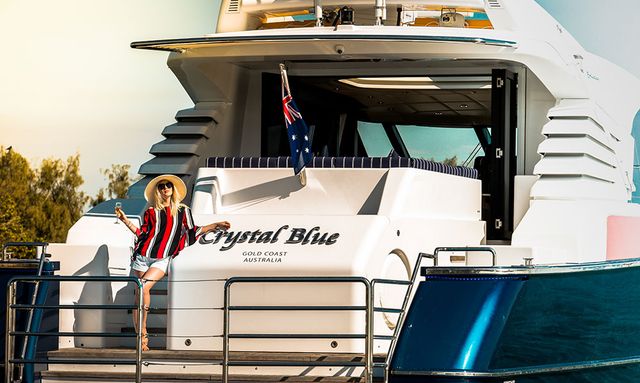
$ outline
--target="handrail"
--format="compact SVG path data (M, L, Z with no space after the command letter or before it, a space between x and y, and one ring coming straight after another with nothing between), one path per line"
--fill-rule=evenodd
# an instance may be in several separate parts
M426 258L434 260L434 266L437 265L437 256L423 252L419 253L414 266L408 288L406 292L398 319L391 341L385 362L385 381L388 381L389 375L389 370L391 359L395 350L396 345L399 332L405 320L407 307L415 285L415 283L422 260Z
M495 250L490 247L438 247L434 249L434 254L423 253L419 253L414 266L409 287L407 290L392 339L385 363L385 381L388 381L390 373L390 365L397 343L398 335L406 317L406 312L408 303L413 291L422 260L426 258L428 259L432 259L434 263L434 267L438 267L438 253L444 251L453 251L490 252L492 255L492 265L495 266L497 262L497 256Z
M434 266L438 266L438 252L456 252L460 251L469 252L490 252L492 255L492 266L497 266L497 256L496 252L493 248L489 247L437 247L434 251L433 257L434 261Z
M17 336L25 336L25 341L30 336L70 336L75 335L109 337L132 337L132 334L102 333L50 332L35 332L29 327L24 331L16 331L15 310L51 308L60 309L121 309L127 305L107 305L103 304L89 305L84 305L80 308L69 305L40 305L33 303L29 305L15 303L18 283L51 281L62 282L134 282L137 289L141 292L143 286L141 280L135 277L123 276L17 276L10 279L7 286L7 303L5 332L6 336L5 349L5 382L14 382L14 365L22 365L33 363L46 363L46 360L32 359L26 359L24 355L19 358L14 358L13 340ZM141 332L137 331L134 335L136 339L136 360L124 364L136 364L135 382L140 383L142 379L142 339ZM142 328L142 319L143 293L138 293L138 303L125 307L138 310L138 329ZM72 360L56 360L51 363L77 363ZM117 362L121 364L122 360L110 360L110 364Z
M245 361L241 363L229 361L229 338L260 338L265 337L278 338L322 338L327 337L356 338L365 339L365 361L364 365L366 381L371 383L373 378L373 304L372 287L370 281L363 277L232 277L225 282L224 291L223 349L222 374L222 383L229 383L229 366L248 365L258 366L263 365L298 365L298 364L290 362ZM239 306L230 306L231 285L238 283L299 283L301 282L324 283L362 283L366 290L366 313L365 334L254 334L229 334L230 310L237 310ZM327 366L327 361L305 362L300 365L311 366ZM333 365L348 366L362 366L363 363L337 362ZM336 306L315 306L316 310L321 311L333 310ZM295 306L283 306L290 310ZM305 310L309 310L311 306L304 306ZM265 306L255 306L260 310ZM359 306L348 306L359 309Z
M14 247L31 247L36 248L36 255L39 255L38 266L36 276L38 277L42 276L45 260L48 255L46 251L48 244L47 242L8 242L3 245L2 253L3 261L7 261L7 249ZM27 358L27 354L31 338L27 335L24 339L21 352L21 358L23 359ZM40 283L36 280L31 300L31 304L34 305L40 290ZM29 332L33 325L34 315L34 311L33 309L29 311L26 324L27 326L26 330ZM20 365L19 372L19 380L22 381L24 374L24 365Z
M34 247L36 248L43 247L43 254L45 253L46 247L50 244L46 242L7 242L3 244L2 249L2 260L4 261L8 260L7 255L7 249L13 247Z

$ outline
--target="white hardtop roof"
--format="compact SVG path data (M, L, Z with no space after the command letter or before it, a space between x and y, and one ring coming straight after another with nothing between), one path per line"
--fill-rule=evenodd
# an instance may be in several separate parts
M403 1L386 1L386 6L391 6L395 7L402 6L408 7L415 6L441 6L449 8L467 8L484 9L484 0L405 0ZM246 11L269 10L293 8L311 7L315 4L313 0L244 0L240 2L240 7ZM375 6L375 0L350 0L349 2L341 1L321 0L321 6L333 6L340 7L345 5L352 6L366 5Z
M181 52L191 49L203 48L214 45L233 43L244 43L266 41L276 42L281 41L314 40L365 40L412 41L469 43L516 48L518 44L515 34L507 31L472 29L464 29L421 27L414 27L410 28L391 26L386 27L341 25L336 28L330 27L301 28L293 29L275 29L218 33L208 35L200 37L134 42L130 45L134 48L161 50Z

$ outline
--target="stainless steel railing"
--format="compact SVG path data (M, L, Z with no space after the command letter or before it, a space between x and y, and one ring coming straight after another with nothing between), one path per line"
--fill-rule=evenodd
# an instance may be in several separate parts
M433 254L425 253L419 253L415 263L408 288L406 292L395 330L392 338L390 347L385 362L385 381L388 381L390 371L389 369L397 343L399 332L403 325L406 315L406 311L414 289L416 279L421 266L422 261L425 259L431 259L433 262L433 266L439 266L438 257L440 252L466 251L469 252L489 252L492 256L492 266L497 265L497 256L495 250L490 247L436 247Z
M427 258L434 260L434 265L437 265L437 259L434 255L426 253L419 253L413 268L412 274L408 286L400 311L394 332L392 337L391 342L384 365L385 371L385 381L388 381L390 363L394 353L398 335L406 317L406 310L409 303L420 267L423 259Z
M223 353L222 370L222 383L229 383L229 366L307 366L311 367L334 366L364 367L366 382L371 383L373 378L373 301L371 281L362 277L232 277L227 280L224 287ZM366 312L365 334L234 334L230 333L230 312L236 310L247 310L260 311L265 310L332 311L341 310ZM236 338L306 339L334 339L338 338L349 339L365 339L365 362L349 362L309 361L300 362L292 361L229 361L229 342L230 338ZM231 286L239 283L357 283L365 286L365 306L231 306Z
M370 280L363 277L234 277L224 280L224 305L218 309L223 311L223 334L213 336L222 338L223 352L222 362L214 363L222 366L222 382L229 383L229 367L237 366L328 367L363 367L366 381L372 382L374 368L384 368L386 378L389 374L389 367L397 342L398 335L406 317L406 313L423 259L428 258L433 260L435 267L438 263L438 253L444 251L486 251L492 253L494 266L496 264L495 251L487 247L469 248L442 247L436 248L433 254L419 253L409 280L377 279ZM73 276L39 276L37 277L16 277L10 281L7 290L6 332L7 340L5 347L5 382L12 382L15 365L35 364L78 363L78 360L25 359L23 354L18 358L14 357L13 338L20 336L43 336L136 337L136 359L105 359L101 361L92 360L91 364L136 364L135 376L136 382L141 382L142 372L142 339L139 331L134 334L77 332L54 332L16 331L15 322L15 310L56 309L138 309L138 328L142 328L142 293L138 294L139 299L136 305L49 305L21 304L15 303L17 283L49 281L68 282L133 282L138 290L143 289L139 278L119 276L89 277ZM365 334L316 334L312 333L294 334L235 334L230 332L231 311L365 311ZM341 283L362 284L365 288L365 303L360 306L286 306L232 305L231 298L231 286L242 283ZM361 339L365 344L364 362L350 361L253 361L249 360L235 361L230 360L230 339L328 339L332 338ZM407 286L401 308L375 307L375 287L382 284ZM374 334L376 312L399 314L392 335L378 335ZM373 363L374 340L390 340L390 346L384 363Z
M46 258L50 255L46 251L49 244L46 242L7 242L3 244L2 251L2 261L5 262L9 260L9 255L8 250L11 248L23 247L36 249L36 255L38 259L38 267L35 275L39 277L42 275ZM31 304L35 304L40 287L39 282L35 280L34 285L34 290L31 301ZM27 351L27 347L29 343L29 337L26 336L23 343L20 357L25 358ZM30 331L33 320L33 310L30 310L28 316L27 323L27 331ZM23 372L22 365L19 372L20 380L22 380ZM18 260L29 262L30 260Z
M96 337L136 337L136 359L106 359L102 361L91 361L91 364L127 364L136 366L135 375L135 383L140 383L142 379L142 337L140 331L133 334L98 332L46 332L34 331L28 326L25 331L16 331L16 311L21 310L54 309L60 310L69 309L101 309L105 310L112 309L138 309L137 321L139 330L142 326L142 283L137 277L111 276L22 276L13 278L8 282L7 291L6 326L5 331L6 338L5 345L5 382L14 382L14 365L39 364L78 364L79 360L58 360L46 358L42 359L35 358L26 360L23 353L20 357L15 357L14 342L15 338L21 336L25 337L25 345L27 337L34 336L73 336ZM17 289L19 283L46 282L133 282L138 290L138 301L136 305L71 305L22 304L16 303Z

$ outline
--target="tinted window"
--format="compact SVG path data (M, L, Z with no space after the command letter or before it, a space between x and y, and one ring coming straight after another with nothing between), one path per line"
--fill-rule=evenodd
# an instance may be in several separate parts
M398 125L397 128L401 138L411 157L432 160L440 162L444 162L455 165L473 166L473 161L475 157L485 155L479 144L477 136L472 128L453 128L431 127L408 125Z
M374 123L358 121L357 130L360 138L366 150L366 156L371 157L383 157L388 156L392 149L392 145L381 123Z

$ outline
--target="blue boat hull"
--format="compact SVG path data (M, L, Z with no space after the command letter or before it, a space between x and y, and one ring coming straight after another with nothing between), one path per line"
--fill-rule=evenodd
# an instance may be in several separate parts
M455 273L438 274L437 268L426 269L425 281L421 282L403 324L390 366L390 382L582 382L640 382L640 271L640 267L632 262L602 262L582 269L574 267L567 270L548 268L546 272L528 272L526 268L503 273L466 274L460 269Z

